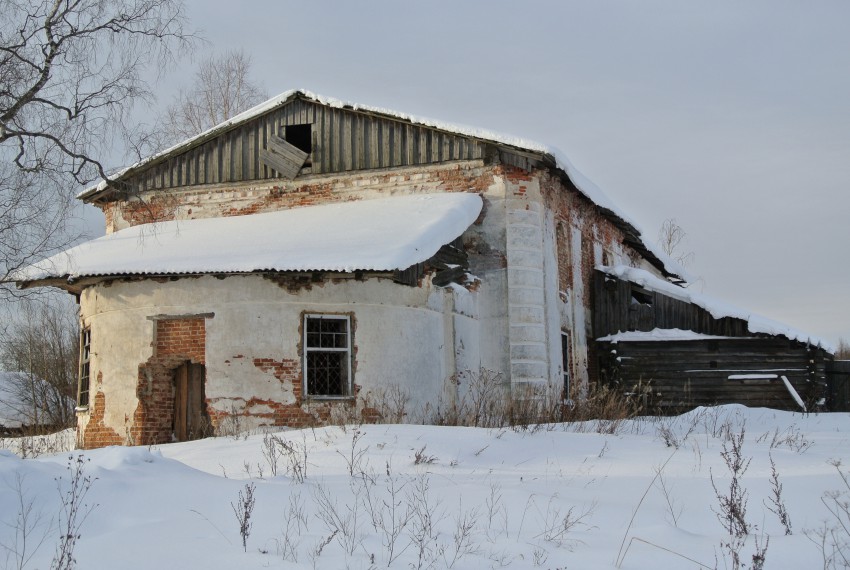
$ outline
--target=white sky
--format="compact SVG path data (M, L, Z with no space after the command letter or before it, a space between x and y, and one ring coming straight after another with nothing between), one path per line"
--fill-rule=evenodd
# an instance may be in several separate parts
M696 255L688 270L703 278L704 292L835 342L850 337L850 195L845 188L850 177L850 5L846 0L799 2L768 0L698 2L694 0L476 1L370 2L189 0L189 17L209 41L198 54L242 48L253 57L254 73L271 95L293 88L305 88L324 95L524 137L560 148L583 173L599 185L653 239L665 218L675 218L688 233L684 249ZM188 60L166 75L158 91L164 106L180 84L187 86L193 72Z

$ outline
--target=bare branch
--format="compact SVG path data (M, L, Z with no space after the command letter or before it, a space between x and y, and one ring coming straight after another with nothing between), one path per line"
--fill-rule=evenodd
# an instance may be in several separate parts
M187 91L182 91L175 102L168 109L162 120L166 143L173 144L202 132L265 100L267 95L264 89L250 78L251 57L242 51L230 51L218 57L209 57L200 63L196 72L194 85Z
M6 376L6 384L0 387L0 398L6 406L13 409L24 424L34 430L49 429L61 429L73 425L75 420L74 409L76 395L79 330L75 305L66 298L57 296L38 297L25 301L11 321L11 329L0 338L0 365L8 370L18 372Z
M31 2L0 0L0 10L4 15L0 28L0 145L13 138L24 152L17 162L32 165L41 147L31 139L51 135L53 147L60 152L50 156L54 165L64 165L79 180L90 180L104 174L99 158L116 120L127 112L135 99L148 97L151 91L141 77L144 67L153 60L167 61L178 51L188 46L194 38L184 30L183 6L179 0L47 0ZM79 164L79 156L85 156L86 160Z
M679 247L687 234L674 218L664 220L658 234L658 243L666 255L677 262L684 267L692 261L694 256L694 252L682 252Z
M110 180L104 158L113 152L114 139L127 128L129 113L135 102L153 97L144 75L150 64L159 63L159 70L196 40L185 28L185 11L181 0L0 0L0 115L0 282L8 280L16 269L63 249L74 239L65 232L65 222L71 211L72 195L81 186L100 178ZM7 287L0 292L7 300L11 294Z

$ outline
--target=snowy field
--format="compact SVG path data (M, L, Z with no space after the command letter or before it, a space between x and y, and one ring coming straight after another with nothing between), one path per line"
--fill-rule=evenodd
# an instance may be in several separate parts
M523 431L408 425L368 425L287 431L145 448L111 448L84 452L82 476L92 478L77 520L82 521L73 554L80 569L231 568L522 568L572 569L729 568L740 567L759 568L758 552L764 552L764 569L844 568L841 552L850 552L845 505L850 493L840 474L850 472L850 415L842 414L805 415L732 406L698 410L675 418L551 425ZM49 568L57 549L62 498L66 496L80 451L22 459L10 452L12 441L0 439L0 568L41 568ZM255 499L245 551L235 510L251 490Z

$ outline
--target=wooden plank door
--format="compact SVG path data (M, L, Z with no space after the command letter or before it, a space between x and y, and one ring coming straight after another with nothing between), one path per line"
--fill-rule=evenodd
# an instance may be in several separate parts
M203 437L206 431L205 396L204 390L205 374L205 366L186 362L175 370L174 427L174 436L177 441L186 441Z

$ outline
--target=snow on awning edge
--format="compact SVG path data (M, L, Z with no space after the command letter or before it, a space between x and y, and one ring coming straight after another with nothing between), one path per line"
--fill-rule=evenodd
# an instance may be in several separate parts
M247 274L259 272L320 271L346 273L356 271L389 271L402 270L431 258L444 245L459 237L475 222L483 207L482 197L474 193L436 193L332 203L240 216L176 220L134 226L84 242L19 270L10 275L6 282L18 282L19 288L60 279L70 284L82 279L133 276L178 276L213 274ZM290 239L286 232L297 232L299 217L309 225L325 219L328 227L344 228L343 218L356 227L367 227L359 218L372 218L375 208L396 209L393 215L388 215L384 224L371 224L365 233L354 231L353 240L368 240L380 249L366 249L363 262L357 262L343 247L333 248L332 263L326 266L320 264L328 261L328 254L320 255L315 265L280 257L286 254L273 244ZM215 247L215 237L233 235L234 230L243 241L266 244L266 248L254 247L254 256ZM381 248L386 231L407 232L409 215L423 216L426 225L420 224L417 232ZM142 254L142 259L130 259L130 267L119 261L102 269L91 269L92 259L107 259L121 253L128 244L137 246L124 259ZM142 246L145 240L166 250L166 255L144 258ZM196 266L183 261L187 248L200 253ZM252 240L252 232L258 232L267 238L274 231L279 233L275 239ZM174 251L174 235L185 241ZM184 263L184 269L173 268L174 263ZM205 248L215 252L207 257ZM345 258L345 263L336 260L341 256ZM241 228L247 222L248 228Z
M656 328L650 331L626 331L608 335L595 339L599 342L608 342L614 344L621 342L669 342L728 339L737 338L733 337L706 334L677 328L667 329Z
M716 319L728 317L746 321L749 333L780 336L809 345L819 347L833 355L836 349L827 341L755 313L742 309L700 293L694 292L659 278L644 270L623 265L611 266L596 265L595 269L613 277L636 284L647 290L660 293L683 302L695 305L707 311Z

